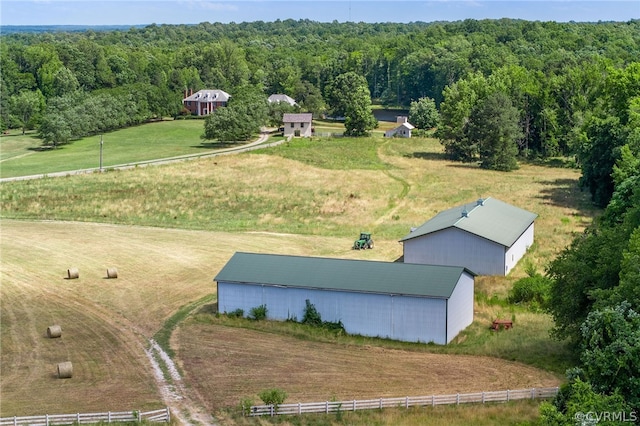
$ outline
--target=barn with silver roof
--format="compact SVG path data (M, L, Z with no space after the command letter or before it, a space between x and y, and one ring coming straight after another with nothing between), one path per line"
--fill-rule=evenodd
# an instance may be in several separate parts
M480 275L507 275L534 242L534 222L538 215L493 198L487 198L443 211L401 239L405 263L447 265L464 267Z

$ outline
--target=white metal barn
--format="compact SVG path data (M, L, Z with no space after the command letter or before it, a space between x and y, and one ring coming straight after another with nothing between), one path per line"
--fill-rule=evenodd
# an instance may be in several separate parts
M241 309L247 314L253 308L266 304L268 319L283 320L294 318L302 320L307 300L314 305L324 321L342 321L347 333L405 341L446 344L473 321L474 287L474 274L463 267L412 265L400 263L244 253L235 253L214 279L217 283L218 310L226 313Z
M405 263L449 265L464 267L479 275L506 275L516 264L534 242L534 222L538 215L492 198L487 198L441 212L431 219L402 238Z

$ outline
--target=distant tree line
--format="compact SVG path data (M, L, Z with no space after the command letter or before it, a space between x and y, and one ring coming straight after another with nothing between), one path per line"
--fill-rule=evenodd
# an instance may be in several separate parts
M4 35L0 44L0 128L39 128L46 143L64 143L75 138L162 116L176 116L183 112L181 102L185 89L217 88L234 95L249 92L263 96L280 92L295 98L303 111L345 117L348 135L366 134L375 124L363 96L387 106L408 107L425 99L434 104L440 116L435 123L415 114L421 125L436 125L446 153L455 160L479 162L483 167L507 171L517 167L517 159L573 156L585 173L583 182L599 205L605 206L612 192L612 183L599 177L607 176L620 151L615 149L608 158L600 154L601 144L610 139L619 148L628 138L630 108L636 108L640 91L640 22L558 23L502 19L410 24L322 23L307 20L241 23L203 23L196 25L151 25L126 31L19 33ZM102 106L115 113L131 115L86 124L69 123L86 104L86 110L94 110L97 94ZM359 96L336 92L336 88L346 89L357 80ZM277 121L277 114L267 112L260 122ZM350 101L347 116L344 101Z

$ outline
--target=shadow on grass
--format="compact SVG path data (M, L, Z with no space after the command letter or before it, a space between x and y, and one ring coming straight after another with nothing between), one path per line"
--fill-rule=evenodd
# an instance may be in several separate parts
M51 146L36 146L34 147L28 147L27 150L37 152L46 152L56 150L64 149L64 146L59 146L55 147Z
M528 164L547 167L552 168L576 168L575 160L568 158L552 157L554 158L544 158L524 160L520 159L519 161L523 164Z
M206 150L217 149L221 149L236 146L241 143L231 142L204 142L198 145L194 145L190 146L193 148L208 149Z
M583 215L592 216L596 211L594 205L590 202L587 194L581 190L576 192L576 189L580 189L576 180L566 179L558 179L543 181L544 187L536 197L544 201L545 204L549 204L555 206L567 208L576 209Z
M414 153L405 154L404 157L407 158L415 158L419 159L428 160L440 161L447 160L447 157L445 153L429 152L412 152Z

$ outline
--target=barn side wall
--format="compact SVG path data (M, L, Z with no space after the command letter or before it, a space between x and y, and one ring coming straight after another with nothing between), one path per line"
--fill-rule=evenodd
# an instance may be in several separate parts
M474 277L465 272L461 276L451 296L448 301L447 314L447 344L453 339L463 330L473 322L474 314Z
M505 252L505 273L509 272L515 267L518 262L525 254L534 241L534 222L527 229L509 249Z
M456 266L462 266L480 275L505 275L505 250L504 246L456 228L448 228L443 230L404 241L404 262L409 263Z
M342 321L347 333L375 337L380 337L403 341L446 344L446 299L440 299L382 294L361 293L271 286L256 284L245 284L218 282L218 304L220 312L231 312L237 309L243 309L246 316L255 306L266 305L269 319L284 320L292 318L302 321L307 298L314 305L324 321Z

